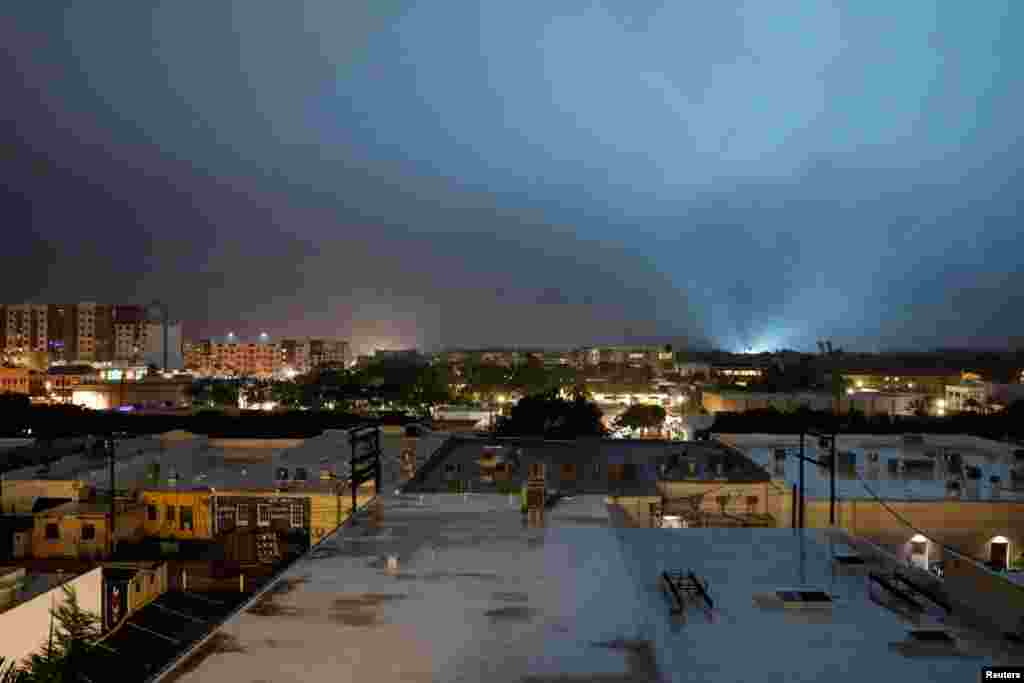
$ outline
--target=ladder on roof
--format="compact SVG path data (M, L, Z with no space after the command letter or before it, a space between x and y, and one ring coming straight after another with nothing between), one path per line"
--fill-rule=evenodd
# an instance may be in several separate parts
M707 609L714 609L714 603L707 590L708 586L707 581L699 579L692 570L685 572L680 571L672 572L664 571L661 576L674 600L675 606L672 613L679 613L683 611L687 602L699 600L703 602Z
M927 588L916 580L898 570L892 573L882 574L869 572L869 580L873 581L899 600L919 612L937 614L952 612L951 605L940 595L936 592Z

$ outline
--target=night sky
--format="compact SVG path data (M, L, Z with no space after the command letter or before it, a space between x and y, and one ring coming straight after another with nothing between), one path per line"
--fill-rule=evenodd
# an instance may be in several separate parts
M591 2L254 0L108 3L8 2L0 29L1 300L145 302L163 297L191 334L350 335L357 346L558 345L686 340L730 348L812 348L816 338L863 350L964 345L1005 347L1024 338L1024 174L1024 4L1014 0L975 3L874 0L784 2Z

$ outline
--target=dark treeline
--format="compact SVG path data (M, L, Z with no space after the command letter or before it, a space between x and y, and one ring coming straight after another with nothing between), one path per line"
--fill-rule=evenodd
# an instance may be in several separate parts
M201 411L195 414L177 415L141 414L93 411L73 406L33 406L19 399L0 396L0 437L15 437L29 435L41 442L85 436L97 436L121 432L133 435L157 434L175 430L182 430L215 438L307 438L318 435L327 429L343 429L367 423L403 425L416 420L413 416L396 412L378 413L371 416L363 416L337 411L300 410L280 412L243 411L239 414L228 414L218 411Z

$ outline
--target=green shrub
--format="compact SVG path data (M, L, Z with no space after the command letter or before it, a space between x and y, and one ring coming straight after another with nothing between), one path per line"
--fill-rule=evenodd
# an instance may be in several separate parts
M516 482L508 481L498 481L496 484L497 493L509 495L519 494L519 487Z

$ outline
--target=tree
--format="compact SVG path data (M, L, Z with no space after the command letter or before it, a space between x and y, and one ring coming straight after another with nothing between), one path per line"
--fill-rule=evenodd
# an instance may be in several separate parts
M31 399L26 395L7 392L0 394L0 435L6 435L15 436L28 426L28 420L31 408Z
M283 407L290 408L297 408L301 403L302 394L300 386L295 381L283 381L274 383L270 388L270 399Z
M450 401L451 397L449 387L447 369L440 366L428 366L420 371L413 383L406 386L402 397L404 402L414 407L424 414L429 414L432 408L436 405Z
M211 400L215 405L223 407L238 407L239 387L233 382L217 382L212 385L210 392Z
M63 585L64 601L58 608L51 610L51 636L38 653L31 654L23 668L26 682L69 683L84 680L79 662L86 656L101 633L98 617L80 607L74 587Z
M258 381L247 385L240 390L241 395L244 396L246 404L251 407L251 406L264 403L270 400L270 386L266 383Z
M28 672L18 667L16 662L8 662L2 657L0 657L0 683L29 683Z
M475 364L466 366L464 373L464 394L473 395L486 402L492 401L495 395L508 387L511 373L509 369L493 364Z
M547 438L571 439L582 436L602 436L605 431L601 421L602 413L596 405L588 401L582 392L576 392L570 400L562 399L555 390L522 398L512 409L510 416L500 422L498 429L499 434L510 436L543 436Z
M662 406L647 404L633 404L616 419L616 426L639 430L660 429L666 418L666 411Z

